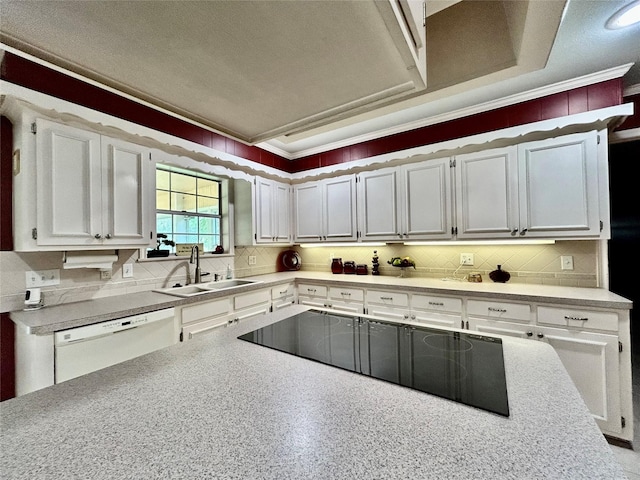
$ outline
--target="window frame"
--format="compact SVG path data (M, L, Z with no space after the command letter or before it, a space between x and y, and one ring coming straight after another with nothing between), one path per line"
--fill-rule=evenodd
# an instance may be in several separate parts
M196 211L174 210L159 209L157 203L157 191L167 192L169 196L182 193L191 194L188 192L181 192L177 190L173 190L170 183L169 189L161 188L156 184L154 190L154 229L156 232L156 239L158 233L164 233L168 235L168 239L174 240L175 236L182 235L196 235L200 237L200 232L198 227L198 233L190 234L175 233L173 219L171 223L171 232L157 231L158 214L175 215L182 215L199 218L210 218L217 219L218 229L218 234L203 234L217 237L217 245L222 245L225 253L232 253L232 248L229 242L229 236L227 231L228 223L228 194L224 194L228 189L226 180L210 174L190 169L181 168L166 164L157 163L155 166L154 178L159 170L174 174L183 175L188 177L192 177L196 179L196 192L193 193L196 204L199 196L206 198L216 198L197 194L197 179L202 179L218 183L218 214L200 213ZM175 251L175 247L170 247L170 258L176 258ZM207 254L213 253L209 248Z

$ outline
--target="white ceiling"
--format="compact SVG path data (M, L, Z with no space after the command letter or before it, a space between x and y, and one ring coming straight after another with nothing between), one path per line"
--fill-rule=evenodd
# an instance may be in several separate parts
M446 113L640 60L640 25L617 31L606 30L604 25L609 16L631 0L580 0L430 1L427 22L426 47L426 86L420 79L384 10L399 0L293 1L40 1L36 2L3 0L0 4L0 30L4 44L105 84L245 142L258 145L291 158L378 135ZM640 68L636 64L625 77L626 84L640 83Z

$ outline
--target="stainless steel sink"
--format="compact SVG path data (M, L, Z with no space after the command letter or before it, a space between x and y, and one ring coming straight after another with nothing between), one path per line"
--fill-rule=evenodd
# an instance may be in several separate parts
M206 294L211 292L231 289L249 285L261 283L261 281L249 280L234 279L232 280L226 280L215 282L202 283L170 288L158 289L154 290L155 292L162 293L179 297L189 297Z

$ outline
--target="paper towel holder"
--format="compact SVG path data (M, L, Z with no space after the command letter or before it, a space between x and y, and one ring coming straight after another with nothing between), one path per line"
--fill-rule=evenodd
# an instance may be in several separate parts
M97 269L101 271L109 271L113 269L113 264L118 260L119 254L118 250L112 251L63 251L63 269L77 269L82 268Z

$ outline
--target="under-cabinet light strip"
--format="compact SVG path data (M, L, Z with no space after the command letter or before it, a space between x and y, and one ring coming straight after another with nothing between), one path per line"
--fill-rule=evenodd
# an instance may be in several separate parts
M344 242L328 243L301 243L299 247L306 248L331 247L380 247L389 245L422 246L449 246L472 245L534 245L555 244L555 240L549 239L518 239L516 240L470 240L448 241L417 241L397 243L348 243Z

